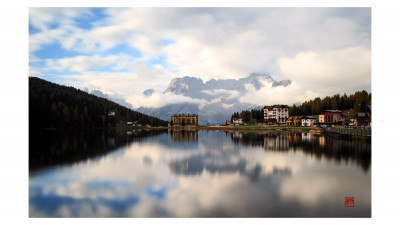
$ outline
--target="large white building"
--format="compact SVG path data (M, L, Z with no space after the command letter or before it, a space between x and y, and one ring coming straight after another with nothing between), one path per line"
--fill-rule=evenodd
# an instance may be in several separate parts
M286 105L275 105L271 106L266 106L263 108L264 112L264 122L268 123L269 124L285 124L287 119L289 118L289 107Z

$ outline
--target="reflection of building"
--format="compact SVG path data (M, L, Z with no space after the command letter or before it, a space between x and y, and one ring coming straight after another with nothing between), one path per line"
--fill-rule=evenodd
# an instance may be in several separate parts
M171 134L171 139L174 141L186 142L187 141L198 141L198 130L192 131L183 130L179 131L172 131Z
M264 149L268 150L277 151L288 150L289 148L289 142L287 138L286 139L286 135L274 134L269 133L264 136Z
M113 146L115 145L115 138L113 137L109 137L107 141L108 145Z
M286 137L289 142L295 142L300 141L301 137L301 133L288 133L287 132Z
M321 147L325 146L325 142L326 138L325 136L320 136L319 139L319 143Z
M286 105L275 105L271 106L266 106L263 108L264 112L264 122L268 123L269 124L284 124L288 118L289 116L289 107Z
M242 138L242 133L237 131L235 131L232 136L234 139L238 139Z
M194 114L176 114L172 116L172 124L170 124L170 126L175 127L197 127L198 125L198 115Z
M314 136L312 134L308 133L303 133L301 134L302 136L302 141L305 142L311 142L313 140Z

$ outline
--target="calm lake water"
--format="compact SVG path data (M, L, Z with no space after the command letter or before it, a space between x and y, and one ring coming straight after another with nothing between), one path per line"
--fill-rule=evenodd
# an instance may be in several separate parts
M36 217L371 217L371 144L367 142L334 139L329 137L304 133L291 133L281 134L261 132L257 133L208 131L180 131L176 132L139 130L130 132L99 131L51 132L30 132L29 169L29 217ZM354 207L345 207L345 197L354 197Z

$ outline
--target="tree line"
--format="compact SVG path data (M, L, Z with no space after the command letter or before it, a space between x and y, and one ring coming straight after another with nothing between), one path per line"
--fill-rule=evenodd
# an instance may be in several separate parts
M351 117L355 119L358 112L366 112L368 105L371 105L371 94L364 90L362 90L348 96L346 93L341 96L340 94L336 94L332 96L327 96L322 99L318 97L313 100L307 101L301 104L289 106L289 116L316 115L321 113L326 110L348 110L353 109ZM231 120L234 118L241 118L245 122L250 122L252 118L260 122L264 120L264 113L263 109L252 109L240 112L236 112L231 116Z
M29 77L29 128L90 128L101 127L108 128L115 127L117 123L126 123L128 121L137 121L142 124L148 124L152 126L167 126L168 122L157 118L148 116L139 112L134 111L104 98L101 98L72 87L67 87L49 82L36 77ZM108 116L109 112L115 112L115 116Z

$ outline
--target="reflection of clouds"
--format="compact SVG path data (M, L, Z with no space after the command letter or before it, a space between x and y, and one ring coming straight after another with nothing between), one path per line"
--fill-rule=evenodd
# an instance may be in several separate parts
M289 179L283 179L280 193L283 199L295 198L300 200L303 204L310 205L316 205L322 201L328 201L327 199L335 201L339 204L342 204L345 196L352 196L356 195L363 196L357 200L359 205L367 206L371 204L371 186L370 173L366 177L363 171L355 169L356 165L348 165L344 163L339 164L326 162L322 165L317 161L311 162L309 159L306 164L303 164L301 173L299 173ZM367 179L360 179L361 176Z
M166 203L172 215L178 217L198 217L200 212L209 210L222 201L231 200L220 193L225 193L230 187L236 185L241 179L239 173L226 174L222 175L218 174L212 174L206 171L205 171L198 176L190 177L180 177L179 182L179 186L168 193Z
M296 177L292 179L287 179L282 182L281 194L283 198L294 198L298 199L302 202L308 204L312 204L314 205L319 202L317 201L327 195L331 196L332 192L340 187L339 181L333 177L318 177L317 179L308 176L306 177L300 176L302 177Z
M101 196L96 198L90 198L86 197L82 198L77 198L69 196L64 196L55 194L45 194L41 189L41 187L34 187L36 190L34 195L30 197L30 216L35 217L100 217L121 216L125 211L138 203L140 199L136 196L130 195L120 199L116 198L106 198Z
M128 147L98 159L67 168L62 168L30 178L30 216L35 217L195 217L256 217L305 216L368 215L370 204L370 174L365 174L353 164L338 163L322 160L318 161L313 157L308 157L306 152L289 149L288 151L264 151L263 146L242 146L233 144L231 139L221 132L199 132L198 147L188 152L158 144L163 138L147 139L133 143ZM350 190L352 195L362 198L358 203L364 205L351 214L335 209L335 204L342 206L343 193ZM356 184L366 186L361 192Z

